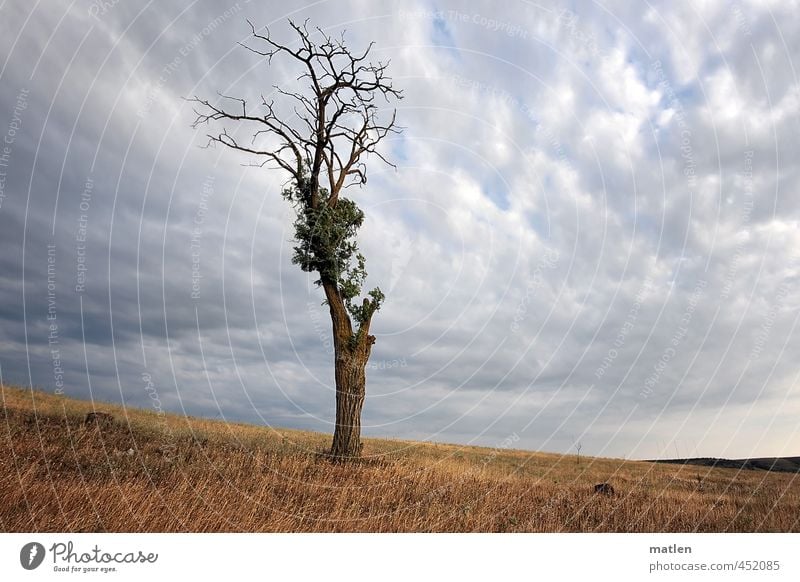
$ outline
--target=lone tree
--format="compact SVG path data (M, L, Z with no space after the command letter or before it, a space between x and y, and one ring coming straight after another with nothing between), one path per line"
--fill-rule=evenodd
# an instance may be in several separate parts
M355 202L342 196L344 188L367 183L365 161L370 153L392 166L375 148L385 136L400 131L395 125L396 109L383 122L376 95L386 102L403 97L386 74L388 64L367 59L374 42L361 54L354 54L346 46L343 34L335 39L318 28L311 33L306 24L289 23L299 40L290 46L274 41L267 30L260 32L249 22L253 34L241 46L265 59L269 66L275 57L291 60L303 71L297 80L306 87L300 93L274 86L275 94L286 102L292 114L277 114L273 102L261 95L259 104L252 112L245 99L221 94L214 102L194 96L196 118L192 128L222 122L221 130L208 135L208 146L218 144L256 156L257 164L288 172L289 180L281 195L296 209L294 262L304 271L319 275L315 283L323 288L332 323L335 359L336 409L335 428L330 456L339 462L361 455L361 413L365 397L365 369L375 337L369 333L373 315L379 310L385 295L376 287L361 300L361 287L366 277L365 260L358 248L357 234L365 216ZM241 142L227 130L231 125L246 126L247 142Z

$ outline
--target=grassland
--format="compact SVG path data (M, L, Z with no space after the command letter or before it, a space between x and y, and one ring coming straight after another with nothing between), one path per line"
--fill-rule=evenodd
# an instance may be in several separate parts
M800 531L800 475L557 455L515 450L387 440L366 440L363 462L336 466L318 455L329 442L329 435L221 422L77 400L33 390L1 386L0 531L79 532L335 532L713 532ZM85 426L84 417L93 409L114 415L111 426ZM617 492L612 496L594 494L593 484L609 481Z

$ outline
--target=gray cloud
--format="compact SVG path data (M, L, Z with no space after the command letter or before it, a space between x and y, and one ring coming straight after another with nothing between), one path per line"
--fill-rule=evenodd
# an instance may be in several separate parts
M389 297L377 319L364 422L369 435L495 445L516 432L521 446L567 452L580 439L584 453L621 456L797 454L796 330L798 298L798 85L794 67L800 33L790 5L707 3L703 6L553 5L360 1L281 5L279 10L243 1L143 8L127 1L74 5L4 3L1 21L0 135L9 138L0 209L0 360L3 380L55 389L61 370L66 394L151 405L142 374L149 374L166 409L189 414L330 431L333 411L330 333L321 295L311 278L291 265L291 213L278 194L286 176L245 165L249 160L206 145L184 97L222 92L256 99L294 81L298 73L281 62L270 68L236 44L248 35L247 17L288 41L287 15L336 33L344 27L353 47L376 40L375 56L392 61L392 75L406 94L397 111L405 133L384 145L397 170L371 162L368 186L349 192L368 213L361 241L371 278Z

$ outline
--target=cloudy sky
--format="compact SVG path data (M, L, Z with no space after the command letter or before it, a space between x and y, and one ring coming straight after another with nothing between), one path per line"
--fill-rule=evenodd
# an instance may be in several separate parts
M375 39L374 59L391 60L390 73L405 97L396 107L403 133L383 142L381 150L398 168L370 159L368 185L347 191L367 213L361 239L372 286L380 285L388 297L372 328L377 337L369 372L364 422L367 435L499 446L511 436L517 447L560 452L627 457L800 455L799 331L800 159L798 153L800 25L797 2L569 3L386 1L144 3L130 0L2 1L0 5L0 372L5 383L36 386L65 394L224 419L332 432L334 396L329 321L313 279L291 264L292 212L279 195L285 174L249 166L250 158L225 149L203 149L206 133L190 128L195 115L184 97L232 94L256 100L280 87L299 89L293 64L275 59L272 66L237 45L249 34L248 18L287 43L295 42L286 19L306 20L359 50Z

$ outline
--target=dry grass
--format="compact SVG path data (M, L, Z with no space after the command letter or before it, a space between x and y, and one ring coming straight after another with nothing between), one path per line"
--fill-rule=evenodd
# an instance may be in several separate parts
M2 442L5 453L0 459L0 531L139 532L277 531L462 532L645 532L800 531L800 475L652 464L611 459L582 458L527 452L396 441L366 440L364 462L336 466L317 456L330 439L325 435L173 416L103 404L95 408L115 415L113 427L85 428L83 419L93 404L31 390L2 386ZM618 493L609 497L592 493L594 483L610 481Z

